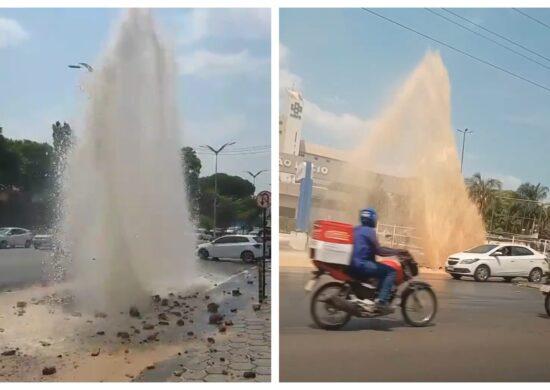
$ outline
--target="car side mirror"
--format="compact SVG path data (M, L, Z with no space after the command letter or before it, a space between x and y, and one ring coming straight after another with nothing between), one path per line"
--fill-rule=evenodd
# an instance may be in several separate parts
M503 252L499 251L497 251L493 253L492 256L496 257L501 256L503 256Z

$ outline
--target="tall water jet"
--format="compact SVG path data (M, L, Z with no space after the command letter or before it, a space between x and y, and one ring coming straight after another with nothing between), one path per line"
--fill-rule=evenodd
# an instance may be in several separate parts
M65 188L65 204L62 229L65 247L70 253L68 266L76 288L76 298L81 305L98 310L116 310L147 302L146 296L152 292L175 288L181 290L195 279L195 245L179 151L180 143L176 98L177 74L173 55L161 41L157 33L151 13L145 10L130 10L124 16L103 58L92 74L86 89L89 99L83 136L75 146L69 164Z
M438 53L429 52L400 89L387 109L368 128L351 155L349 163L342 168L341 181L346 187L345 195L330 199L331 204L336 203L341 211L339 218L351 223L357 223L357 210L368 205L375 205L381 209L380 220L385 223L413 227L425 255L423 261L427 265L433 267L441 266L449 254L483 242L485 238L485 228L477 209L469 198L461 172L451 122L450 83L446 69ZM376 175L372 172L400 177L399 183L401 200L397 201L383 192L384 176ZM325 202L329 201L331 190L327 192Z

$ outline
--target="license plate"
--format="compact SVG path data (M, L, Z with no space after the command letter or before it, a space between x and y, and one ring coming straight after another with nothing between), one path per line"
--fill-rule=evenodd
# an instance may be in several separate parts
M550 285L545 285L541 287L540 290L543 293L550 293Z
M305 288L304 286L305 291L310 292L313 290L317 282L317 278L312 278L314 279L309 280L305 286Z

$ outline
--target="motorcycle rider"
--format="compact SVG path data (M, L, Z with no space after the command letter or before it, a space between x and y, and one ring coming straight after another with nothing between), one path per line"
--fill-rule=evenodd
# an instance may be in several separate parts
M376 256L388 257L406 253L408 251L383 247L380 245L376 234L377 214L375 208L366 208L360 210L360 225L354 227L353 234L353 248L351 264L348 269L348 274L353 277L359 279L364 279L370 277L376 277L379 281L379 295L375 302L377 310L383 313L390 313L394 310L389 306L389 300L392 288L396 278L396 271L388 265L376 262Z

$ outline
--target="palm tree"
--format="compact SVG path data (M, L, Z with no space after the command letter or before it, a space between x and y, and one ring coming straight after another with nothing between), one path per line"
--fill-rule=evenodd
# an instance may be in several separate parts
M497 191L501 190L502 186L502 182L496 179L490 178L485 180L482 178L480 173L475 173L472 177L465 180L468 187L470 199L476 204L481 215L485 217L488 206L491 204Z
M521 184L516 191L516 192L520 198L530 201L522 205L523 213L526 219L527 223L526 227L530 233L540 230L548 222L545 208L542 204L542 202L547 196L549 191L548 187L538 183L535 185L527 182ZM536 230L537 221L540 226Z
M546 186L544 186L540 183L535 185L527 182L521 184L516 191L519 196L524 199L535 201L539 202L544 200L548 196L549 188Z

